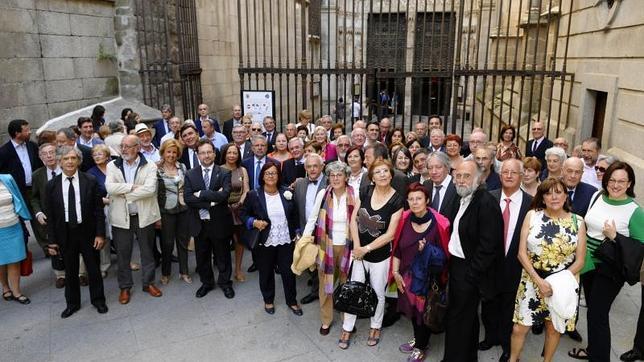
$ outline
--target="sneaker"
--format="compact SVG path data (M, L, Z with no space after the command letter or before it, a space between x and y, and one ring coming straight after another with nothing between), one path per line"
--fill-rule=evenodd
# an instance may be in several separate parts
M405 343L400 345L399 347L399 351L403 353L409 354L410 353L414 350L415 340L413 337L412 339Z
M425 360L425 351L415 348L414 348L407 360L409 362L420 362Z

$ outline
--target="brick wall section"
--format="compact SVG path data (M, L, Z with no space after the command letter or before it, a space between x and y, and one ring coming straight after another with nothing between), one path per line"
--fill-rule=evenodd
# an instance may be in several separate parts
M19 118L27 119L33 128L37 128L47 120L68 112L118 95L118 83L116 61L109 59L99 59L99 53L106 55L115 55L114 28L114 1L56 0L7 0L0 2L0 95L0 139L5 141L8 122L12 119Z

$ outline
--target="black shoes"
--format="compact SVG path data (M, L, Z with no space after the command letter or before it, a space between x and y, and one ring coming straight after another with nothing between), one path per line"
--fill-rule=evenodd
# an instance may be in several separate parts
M533 326L531 328L533 334L538 335L542 334L543 332L544 326L543 322L542 324L533 324Z
M68 318L80 309L80 306L67 306L67 307L61 314L61 318L64 319Z
M98 313L100 314L104 314L108 312L108 306L107 308L106 304L98 304L100 305L95 305L95 309L96 308Z
M484 340L480 342L479 341L478 348L481 351L485 351L490 349L496 345L498 345L501 343L494 343L487 340Z
M640 353L638 350L634 349L631 350L626 352L621 355L620 358L621 361L630 362L644 360L644 354Z
M214 289L214 287L210 287L205 285L203 285L197 290L196 295L197 298L201 298L208 294L210 291Z
M230 299L234 298L235 294L235 293L232 287L224 287L223 290L223 292L226 298Z
M579 332L576 329L572 331L566 331L566 335L567 335L572 339L577 342L582 342L582 337Z
M510 358L510 353L505 352L500 356L499 361L500 362L508 362Z
M395 324L400 318L400 313L396 312L385 312L385 314L383 318L383 322L382 324L383 328L389 327Z
M251 273L257 271L257 268L255 264L253 263L247 270L248 273Z
M297 305L292 305L294 306L289 306L289 308L292 312L294 314L297 316L302 316L303 314L302 308Z
M314 293L312 292L301 299L301 303L304 304L308 304L313 302L314 301L319 299L319 295L316 293Z
M275 313L275 309L273 305L273 307L268 307L265 305L264 309L267 314L272 315Z

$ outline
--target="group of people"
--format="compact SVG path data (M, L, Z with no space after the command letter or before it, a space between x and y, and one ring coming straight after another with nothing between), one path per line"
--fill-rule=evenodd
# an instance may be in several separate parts
M400 313L410 319L414 337L399 346L409 361L423 361L429 352L430 336L437 331L426 323L428 289L445 291L447 300L444 361L476 361L478 351L502 346L501 361L518 361L528 332L541 333L545 328L544 361L552 361L561 333L582 341L576 327L579 296L582 289L588 309L588 347L570 350L570 357L600 361L610 360L609 309L627 278L621 270L598 259L594 253L603 242L644 241L644 213L634 200L635 174L629 164L601 154L601 141L590 137L569 157L567 139L548 140L543 122L531 123L532 136L525 149L518 148L516 130L511 124L501 128L498 142L491 142L483 129L474 128L466 141L454 134L445 135L441 117L433 116L406 132L386 117L372 123L357 119L349 132L327 114L313 123L311 111L300 111L297 123L288 123L280 133L272 116L257 121L234 105L231 119L221 122L209 116L208 105L201 104L198 119L181 121L167 104L161 108L162 118L149 127L130 110L123 110L122 119L105 123L100 109L88 117L79 118L76 126L39 134L37 144L31 141L28 121L16 119L9 124L10 141L0 148L0 273L4 300L30 303L20 288L20 262L26 257L27 219L36 239L51 260L57 288L65 288L66 308L60 316L67 319L80 308L80 285L89 285L91 302L100 314L108 311L102 282L111 266L111 250L116 254L119 303L126 304L132 299L133 269L141 268L141 290L155 298L164 294L156 281L156 267L161 266L160 285L171 283L173 261L178 261L180 281L193 283L187 260L193 250L201 284L194 296L203 298L218 285L226 298L235 298L234 284L246 281L246 273L258 272L264 312L275 314L275 274L281 277L286 305L295 316L303 315L302 305L319 299L320 335L328 335L334 323L334 290L344 281L368 281L378 298L367 335L367 346L379 345L383 328L395 322ZM344 312L337 346L348 349L354 336L357 316ZM644 359L644 320L641 312L633 349L621 356L624 361ZM298 302L295 276L309 269L311 292ZM302 269L300 250L307 243L313 243L319 251ZM244 251L250 249L253 264L245 271L241 268ZM140 249L141 266L131 261L135 239ZM479 306L486 338L479 342Z

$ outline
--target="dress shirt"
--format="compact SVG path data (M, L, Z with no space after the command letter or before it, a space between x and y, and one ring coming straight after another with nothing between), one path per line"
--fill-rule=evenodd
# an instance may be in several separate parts
M517 226L518 217L520 212L520 208L523 200L523 192L519 189L511 195L507 196L503 190L501 192L501 197L499 203L502 212L505 209L506 205L505 199L508 198L511 200L509 205L510 209L510 215L509 224L507 228L507 233L506 240L504 240L505 249L504 251L506 256L509 249L513 235Z
M78 144L86 146L92 148L93 146L93 138L90 138L89 141L86 141L81 135L78 139Z
M25 184L30 187L32 183L32 170L27 147L27 143L23 142L19 144L12 139L11 141L13 145L23 167L24 172L25 176Z
M203 136L204 139L209 139L214 146L219 150L228 143L228 141L226 137L221 133L215 131L212 136L212 137Z
M156 163L160 161L161 157L160 156L159 151L151 142L150 145L150 149L146 151L145 147L141 146L141 152L148 161Z
M309 219L308 218L312 211L315 203L315 200L321 176L319 176L317 180L311 180L307 178L307 184L305 211L305 219Z
M448 249L451 255L465 260L465 257L460 238L459 232L460 220L472 200L473 194L467 196L460 199L460 206L454 221L453 231L449 241Z
M125 179L126 183L130 184L134 184L137 170L140 163L140 157L137 156L136 160L131 164L127 161L123 160L123 167ZM138 208L134 202L130 202L126 205L128 205L128 212L131 214L138 214Z
M192 148L188 148L188 158L190 166L190 170L191 169L197 166L198 164L194 163L196 157L198 159L196 152Z
M595 165L589 166L584 162L584 167L582 176L581 181L593 186L601 190L602 186L600 181L598 181L595 168L594 169Z
M173 133L170 130L168 122L169 121L165 119L164 118L162 123L164 127L164 129L166 134L171 133Z
M244 157L244 153L246 145L246 142L244 142L240 145L236 145L239 147L240 151L240 158L243 159Z
M349 176L348 185L352 187L356 196L358 196L362 179L366 174L366 169L363 168L360 173L356 176L352 176L352 175Z
M168 130L164 136L163 135L160 141L160 144L162 144L167 140L176 138L174 132Z
M440 185L442 186L439 191L440 199L439 198L439 203L437 211L439 211L441 207L445 197L446 191L452 179L451 175L448 174L441 184ZM435 191L435 186L439 186L437 185L432 185L434 186L431 191L431 194L434 195Z
M56 176L62 173L62 169L58 166L53 170L49 168L46 168L47 180L48 181L50 181L54 176L52 175L52 171L54 172Z
M78 171L72 176L72 183L74 188L75 200L75 206L77 218L77 224L81 224L82 221L81 206L80 188L79 183ZM68 197L69 186L70 184L67 178L68 176L62 173L62 191L63 195L64 207L65 222L69 222L69 216L68 211L70 207Z
M533 142L531 151L533 152L536 151L536 150L543 141L545 137L546 136L542 136L542 137L538 139L534 139Z
M346 201L347 203L347 191L342 196L338 197L334 195L333 200L333 204L332 233L331 237L334 246L341 246L345 245L347 241L347 237L348 219ZM326 193L325 190L320 191Z

